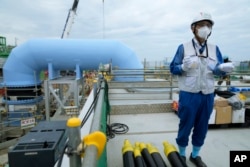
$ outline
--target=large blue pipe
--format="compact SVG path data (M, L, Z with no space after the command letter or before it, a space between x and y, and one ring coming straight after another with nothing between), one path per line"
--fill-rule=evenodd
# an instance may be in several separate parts
M13 49L4 65L3 70L4 80L3 84L8 87L33 86L41 83L39 76L42 70L49 70L49 79L53 79L59 76L59 71L64 70L75 70L77 79L82 76L81 71L89 69L98 69L100 63L104 64L112 62L112 66L117 66L121 69L142 69L142 65L135 53L121 42L113 40L107 40L99 39L101 40L75 39L32 39Z

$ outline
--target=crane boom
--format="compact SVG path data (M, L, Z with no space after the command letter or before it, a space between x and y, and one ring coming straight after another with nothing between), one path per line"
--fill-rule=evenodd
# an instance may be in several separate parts
M78 4L79 0L74 0L72 7L69 11L66 21L63 31L62 36L61 34L61 38L63 38L68 37L71 30L72 24L74 23L74 19L75 17Z
M72 10L76 11L78 4L79 0L74 0L72 7Z

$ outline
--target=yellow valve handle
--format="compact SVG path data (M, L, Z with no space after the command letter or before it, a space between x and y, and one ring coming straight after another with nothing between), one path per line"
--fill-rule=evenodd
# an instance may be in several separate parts
M103 132L97 131L94 132L84 137L83 140L84 145L88 146L89 145L95 145L98 151L98 158L100 157L103 151L106 144L106 136Z

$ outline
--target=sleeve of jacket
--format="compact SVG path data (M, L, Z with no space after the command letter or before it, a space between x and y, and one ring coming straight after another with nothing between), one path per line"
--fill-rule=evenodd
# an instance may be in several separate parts
M222 71L217 67L224 62L223 61L222 55L217 45L216 47L216 55L218 62L213 71L214 76L215 75L222 76L226 75L226 73Z
M181 65L182 65L182 61L184 56L184 47L182 43L181 46L180 44L173 59L171 63L170 64L170 72L175 75L181 75L183 71Z

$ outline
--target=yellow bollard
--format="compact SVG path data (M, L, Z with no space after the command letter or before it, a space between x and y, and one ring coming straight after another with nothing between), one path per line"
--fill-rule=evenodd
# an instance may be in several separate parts
M78 147L81 143L80 129L81 121L80 119L76 117L71 117L73 118L68 119L67 124L69 134L68 135L69 138L68 143L68 151L69 149L72 153L69 154L70 163L70 167L81 167L81 158L80 154L76 153L76 151Z

